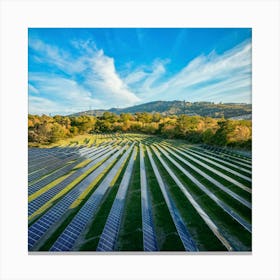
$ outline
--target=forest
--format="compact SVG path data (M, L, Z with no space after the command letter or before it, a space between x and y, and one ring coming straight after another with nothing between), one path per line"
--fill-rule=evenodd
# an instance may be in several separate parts
M124 133L129 132L150 134L170 139L183 139L191 143L202 143L217 146L251 149L252 135L252 120L231 120L223 118L216 118L197 116L180 115L164 116L159 113L149 113L145 112L130 114L132 113L123 113L119 115L111 112L105 112L100 116L65 116L57 115L52 117L45 115L40 116L28 114L28 144L33 146L40 145L46 145L57 142L59 140L72 137L78 135L90 133Z

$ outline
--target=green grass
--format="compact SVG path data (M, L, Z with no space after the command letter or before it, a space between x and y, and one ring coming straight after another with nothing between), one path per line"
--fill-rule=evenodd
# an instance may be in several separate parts
M134 166L132 175L128 189L124 211L123 222L122 220L121 228L117 242L116 248L120 251L143 251L143 242L142 227L141 204L141 198L140 175L140 157L138 152L136 160Z

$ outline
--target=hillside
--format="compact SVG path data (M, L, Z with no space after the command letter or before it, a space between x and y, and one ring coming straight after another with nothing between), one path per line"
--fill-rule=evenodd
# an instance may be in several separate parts
M94 116L99 116L108 111L116 114L127 113L132 113L143 112L154 113L158 112L165 116L170 115L179 115L184 114L193 116L194 115L207 116L215 118L219 118L224 116L226 118L234 118L244 116L248 119L252 112L252 105L243 103L221 103L217 104L210 102L194 102L194 103L174 100L176 101L156 101L125 108L113 108L106 110L101 109L99 110L91 110L75 113L70 116L79 116L83 115Z

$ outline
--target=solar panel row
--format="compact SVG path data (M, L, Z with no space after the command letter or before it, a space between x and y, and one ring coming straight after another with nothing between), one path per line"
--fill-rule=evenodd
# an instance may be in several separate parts
M236 248L225 237L224 233L206 213L188 191L186 186L180 180L172 170L177 168L229 215L251 233L251 224L246 221L212 191L208 190L208 185L204 185L204 181L198 185L199 175L231 196L238 201L249 207L248 198L244 199L229 189L218 180L213 178L211 172L222 170L232 174L245 180L250 177L244 174L251 174L251 169L247 167L246 158L238 164L239 158L221 150L217 155L208 150L204 152L202 148L175 148L164 142L157 144L148 141L144 143L152 146L147 147L147 153L153 172L158 183L178 234L184 246L187 251L197 251L198 249L183 220L181 215L168 191L168 187L162 179L162 171L155 162L155 157L159 160L166 171L173 179L207 225L228 250ZM104 166L112 157L106 160L93 172L89 176L91 181L86 178L57 200L54 205L33 224L29 228L28 250L37 250L66 217L67 211L71 205L92 182L98 176L101 182L57 239L53 244L50 251L68 251L75 250L80 243L87 226L94 217L96 212L104 201L104 196L114 177L124 163L129 159L128 165L122 178L120 186L99 241L96 251L110 251L115 250L123 215L127 190L131 177L125 175L131 163L130 175L133 169L132 156L136 157L137 151L135 147L132 153L133 146L122 148L126 151L114 164L106 175L106 171L110 165ZM45 161L52 169L57 163L57 168L51 173L39 180L35 179L33 184L29 186L29 194L32 194L69 171L80 161L85 158L92 157L100 159L100 156L106 154L116 144L119 148L122 142L127 144L129 138L125 137L123 141L118 140L103 142L96 147L70 148L51 148L46 152L30 148L29 158L34 162L39 161L42 166L32 166L30 176L37 176L45 171L50 167L42 165ZM158 251L158 247L147 183L143 146L137 139L135 143L140 143L140 175L143 247L144 251ZM79 176L77 171L67 178L42 194L29 203L29 216L33 214ZM66 166L58 165L58 161L62 164L65 159L71 159L72 155L80 158ZM90 168L91 163L80 170L80 175ZM53 164L54 157L58 158L57 162ZM119 156L122 151L118 150ZM111 152L108 157L115 152ZM168 166L172 164L172 169ZM99 168L99 173L95 172ZM120 192L121 187L124 191Z
M58 148L54 149L47 149L33 148L29 148L28 155L29 163L29 167L35 166L38 161L38 160L46 158L51 155L59 152L59 150Z
M251 164L251 159L249 158L245 158L241 156L236 155L236 153L232 153L223 149L216 147L209 146L205 145L204 145L201 147L205 150L208 150L217 154L222 157L229 158L248 164Z
M153 220L152 219L151 204L148 193L146 173L144 159L144 153L142 145L140 143L140 173L141 195L141 200L142 216L143 238L143 245L144 251L157 251L158 249L156 237L156 234L154 230Z
M205 157L200 156L193 152L188 150L183 151L195 158L197 159L195 160L201 159L215 166L216 167L232 174L249 182L253 181L252 180L251 177L246 176L242 174L241 173L234 170L216 162L213 160L209 159Z
M224 161L232 163L238 166L246 168L247 170L251 170L251 164L249 164L242 162L237 159L229 158L231 157L226 157L225 155L217 153L217 154L214 152L210 150L204 149L200 147L192 147L192 150L197 151L199 151L205 153L207 155L213 156L213 157L224 160Z
M117 238L124 207L125 199L129 183L132 173L133 167L137 152L137 148L135 147L132 154L122 179L115 199L111 209L104 228L102 233L97 247L97 251L110 251L114 250L114 248Z

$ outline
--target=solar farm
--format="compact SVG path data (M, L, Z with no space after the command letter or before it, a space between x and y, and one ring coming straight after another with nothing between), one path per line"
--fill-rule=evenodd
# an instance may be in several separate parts
M227 149L201 145L191 145L181 140L169 140L142 134L95 134L87 136L82 142L73 142L49 148L29 148L28 153L28 251L91 251L103 252L122 251L145 252L170 251L204 252L213 251L251 251L252 235L251 214L252 178L251 157L247 154Z

